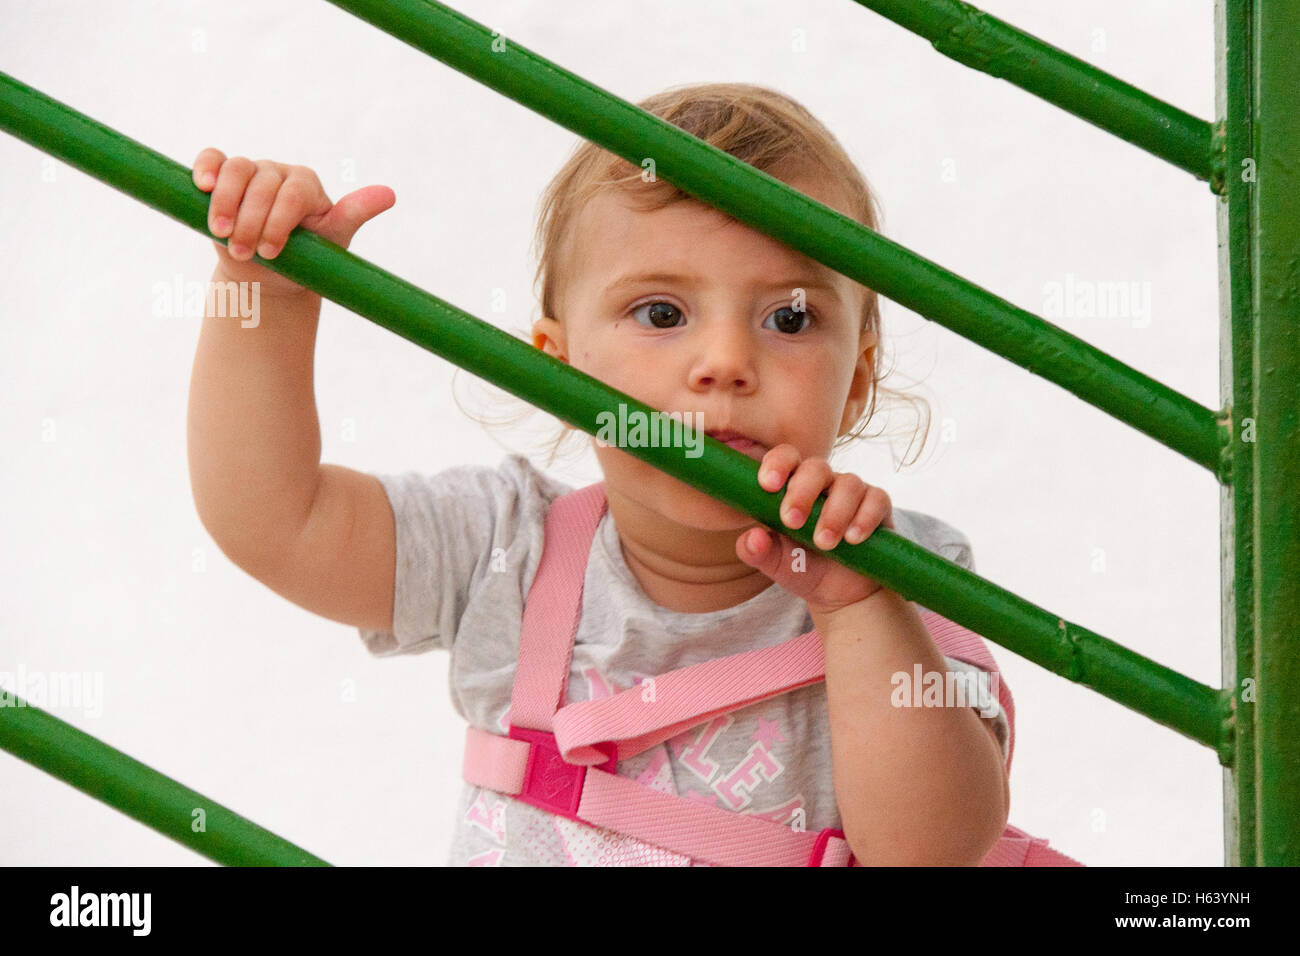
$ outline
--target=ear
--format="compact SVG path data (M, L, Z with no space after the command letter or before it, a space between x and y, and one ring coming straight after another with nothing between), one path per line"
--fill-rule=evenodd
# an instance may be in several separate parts
M856 424L866 409L873 385L874 361L878 338L873 332L864 332L860 337L860 346L862 350L856 361L843 416L840 425L838 435L843 436Z
M544 317L537 320L532 327L534 346L561 361L568 363L567 352L567 338L563 324L553 317Z

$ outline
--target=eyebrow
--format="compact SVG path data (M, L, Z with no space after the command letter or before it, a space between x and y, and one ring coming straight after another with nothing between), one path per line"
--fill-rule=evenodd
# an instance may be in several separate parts
M695 289L702 284L702 278L698 276L665 272L649 272L623 275L605 287L606 294L612 294L629 287L650 284L673 284ZM765 289L815 289L831 294L843 304L844 300L836 283L830 277L819 278L809 274L801 278L791 278L784 281L765 282L761 286Z

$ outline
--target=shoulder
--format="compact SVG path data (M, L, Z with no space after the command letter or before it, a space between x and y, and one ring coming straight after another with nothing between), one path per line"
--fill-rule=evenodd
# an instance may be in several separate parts
M476 578L489 567L500 570L503 561L524 570L526 579L539 561L547 512L557 497L573 489L541 471L525 455L511 454L497 465L471 464L455 466L435 473L408 472L400 475L380 477L389 493L399 525L399 542L404 530L413 548L438 551L444 564L468 563Z
M505 458L496 470L497 479L512 488L518 496L530 498L547 504L561 495L573 490L571 486L539 470L526 456L519 454L511 454Z
M895 507L893 511L894 524L898 534L970 571L975 571L971 543L964 533L952 525L935 516L922 512Z
M376 655L438 648L450 650L464 623L496 633L508 631L510 610L519 606L518 594L526 591L540 561L546 515L553 500L570 488L540 471L525 456L513 454L497 465L465 464L433 472L410 471L376 475L390 498L395 522L394 633L361 631L369 650Z
M531 510L545 510L555 498L571 489L566 485L540 471L523 455L511 454L498 465L472 464L458 465L435 472L408 471L400 473L377 475L395 505L400 501L403 507L393 509L398 516L408 515L413 518L434 513L450 513L468 522L478 519L490 527L498 518L517 519Z

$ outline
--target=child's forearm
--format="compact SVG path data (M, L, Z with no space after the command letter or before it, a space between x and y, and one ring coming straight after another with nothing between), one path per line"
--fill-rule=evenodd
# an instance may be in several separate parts
M1009 814L1009 795L1001 751L968 700L957 706L893 706L894 674L903 673L911 681L918 662L923 674L947 674L946 662L926 630L915 607L894 591L883 587L866 599L816 623L823 637L835 790L847 841L863 865L977 865L999 839Z
M189 471L196 509L205 528L225 554L249 571L278 559L307 521L317 483L321 450L320 430L313 389L314 348L321 302L320 296L307 289L296 295L257 297L259 311L253 320L234 315L212 314L214 297L209 297L192 371L187 426ZM212 282L226 281L219 265Z

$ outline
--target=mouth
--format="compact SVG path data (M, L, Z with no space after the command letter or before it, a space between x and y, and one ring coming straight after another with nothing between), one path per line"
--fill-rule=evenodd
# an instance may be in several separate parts
M762 443L734 430L726 429L706 430L705 434L756 460L761 460L767 449Z

